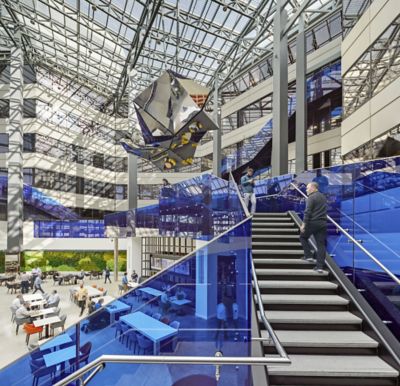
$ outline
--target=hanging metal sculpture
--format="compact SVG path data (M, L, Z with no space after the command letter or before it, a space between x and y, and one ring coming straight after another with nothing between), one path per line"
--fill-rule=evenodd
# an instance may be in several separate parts
M124 139L121 143L125 150L154 163L160 170L178 170L182 167L192 164L196 149L201 139L207 131L219 129L204 110L204 106L209 96L209 89L196 83L192 80L183 77L171 71L166 71L150 86L134 99L135 110L140 130L129 139Z

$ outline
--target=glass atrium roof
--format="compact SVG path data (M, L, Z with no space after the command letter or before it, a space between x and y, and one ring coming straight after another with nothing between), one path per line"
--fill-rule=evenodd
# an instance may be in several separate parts
M63 74L110 98L125 94L130 69L135 68L135 86L140 92L166 69L171 69L200 83L212 85L215 74L219 73L223 80L234 75L239 68L238 63L249 63L270 52L272 43L272 27L276 4L276 0L18 0L3 0L0 21L0 45L10 44L13 36L13 26L21 26L22 43L26 56L33 62ZM290 19L306 2L308 11L328 11L338 6L341 0L286 0L286 8Z

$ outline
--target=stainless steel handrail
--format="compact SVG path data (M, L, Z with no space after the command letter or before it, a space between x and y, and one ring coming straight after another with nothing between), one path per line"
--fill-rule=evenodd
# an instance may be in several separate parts
M248 218L251 216L249 211L244 201L238 186L233 176L232 172L229 172L230 178L232 180L238 196L246 217Z
M80 380L83 386L83 376L93 369L98 372L101 368L99 367L107 363L130 364L161 364L212 365L252 365L264 366L268 364L274 364L291 363L287 358L269 357L222 357L182 356L154 356L132 355L102 355L86 365L55 384L55 386L64 386L76 380Z
M398 284L400 284L400 279L398 278L385 266L373 255L355 239L344 229L338 224L328 215L327 217L329 221L335 225L349 240L355 244L371 259L381 268ZM295 184L291 183L290 185L294 187L301 195L307 198L307 197Z
M253 259L251 259L251 265L253 281L256 294L257 301L259 305L259 312L265 328L268 332L269 335L272 339L280 357L288 360L287 364L291 362L286 352L275 333L267 319L265 315L264 309L262 306L263 304L259 287L257 278Z
M263 304L260 290L257 278L253 259L251 259L251 266L252 276L257 302L259 306L259 310L262 322L263 322L265 330L266 330L274 343L279 355L283 358L287 359L289 364L291 363L289 358L286 352L275 333L272 328L266 317L264 309L262 306ZM241 196L238 186L235 181L231 172L230 173L230 177L231 177L241 202L243 209L249 218L252 217L249 212Z

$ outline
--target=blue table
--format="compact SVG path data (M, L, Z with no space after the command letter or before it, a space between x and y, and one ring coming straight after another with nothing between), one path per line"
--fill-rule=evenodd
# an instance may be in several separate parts
M141 312L136 312L131 314L122 316L120 320L136 330L149 339L153 342L153 353L156 354L159 352L160 342L170 337L175 336L178 332L178 330L173 328L168 325L157 320Z
M71 343L72 341L71 337L67 334L64 333L64 334L59 335L43 344L39 346L40 351L45 351L43 350L51 349L64 344Z
M49 367L64 363L65 362L71 359L77 358L76 357L76 345L74 345L67 348L60 350L55 351L51 353L47 354L44 355L43 358L46 366Z
M115 319L115 315L123 312L130 311L131 307L131 306L121 301L117 300L116 300L106 306L106 309L109 314L110 312L110 322L114 324Z
M160 297L164 292L158 290L150 287L146 287L142 288L137 289L142 292L146 293L154 297Z

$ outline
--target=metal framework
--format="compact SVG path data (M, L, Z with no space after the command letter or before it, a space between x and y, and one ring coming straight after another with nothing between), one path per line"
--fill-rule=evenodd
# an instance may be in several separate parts
M400 76L400 17L397 17L389 26L385 31L357 61L346 73L343 78L344 98L344 113L346 117L351 114L399 76Z
M219 73L221 86L228 79L235 75L242 65L253 62L271 51L273 42L272 28L276 5L276 0L219 0L197 1L161 0L157 1L145 0L23 0L17 1L3 0L0 21L0 47L10 46L12 42L12 26L20 25L22 45L26 57L34 64L38 64L66 76L105 97L109 106L115 99L126 104L128 99L125 90L128 84L129 70L134 68L136 72L135 85L139 93L166 69L172 69L203 84L214 86L214 75ZM317 12L337 5L338 0L284 0L285 8L288 13L289 21L286 33L298 28L296 20L300 12Z

